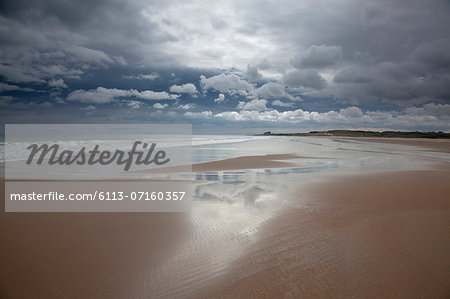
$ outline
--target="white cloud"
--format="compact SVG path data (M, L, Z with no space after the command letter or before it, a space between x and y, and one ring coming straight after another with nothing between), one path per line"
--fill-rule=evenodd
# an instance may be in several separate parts
M80 110L84 112L83 115L86 116L92 116L96 114L97 113L97 109L96 107L92 105L88 105L88 106L80 108Z
M178 113L174 111L167 111L165 114L166 117L171 118L176 118L178 117Z
M431 127L448 127L450 124L450 116L441 114L435 108L440 105L445 106L444 109L450 109L450 105L444 104L438 104L430 103L427 108L407 109L400 111L368 111L364 113L360 108L353 106L341 109L337 111L332 110L321 113L313 111L306 111L301 109L285 111L281 112L275 109L243 109L239 111L227 111L214 114L210 111L197 112L193 113L186 113L185 116L189 118L206 119L221 119L230 121L269 122L276 123L304 124L310 126L316 126L319 124L322 126L345 127L367 127L374 128L381 125L385 128L387 127L396 128L407 128L418 124ZM241 102L238 108L244 108L245 103Z
M170 88L170 92L175 93L183 93L192 94L197 93L197 89L195 85L191 83L186 83L188 84L178 85L172 85Z
M131 90L133 95L139 98L147 100L174 100L178 98L180 96L172 94L168 94L167 92L157 92L149 90L145 90L141 92L139 92L135 90Z
M76 101L84 103L90 103L103 104L113 102L116 98L121 97L130 96L129 92L127 90L123 90L112 88L114 89L108 89L103 87L99 87L94 90L77 90L73 91L67 96L66 101Z
M11 66L0 64L0 75L4 76L5 77L10 81L15 82L32 82L43 83L44 81L39 77L34 75L29 73L31 72L27 72L19 66Z
M312 120L317 113L315 112L310 113L299 109L298 110L281 112L274 110L259 111L255 110L242 110L238 112L234 111L223 112L215 115L214 117L218 118L222 118L227 120L242 121L251 121L286 122L299 122L305 120Z
M254 88L253 85L243 80L238 76L234 74L227 75L225 74L221 74L219 75L207 78L203 75L200 76L200 82L203 90L205 91L211 89L219 91L223 93L236 94L247 95L252 92Z
M225 100L225 95L221 93L221 94L218 95L218 98L216 98L215 97L214 102L219 103L224 102Z
M274 100L274 102L273 100L271 104L272 106L285 107L290 107L294 106L294 103L290 102L283 102L279 100Z
M124 66L128 65L127 61L125 59L122 55L120 55L112 57L116 63L117 62L120 65Z
M178 105L177 108L185 110L187 110L191 109L195 107L195 104L191 103L189 103L182 105Z
M177 98L177 95L169 94L166 92L157 92L149 90L145 90L140 92L134 89L127 90L123 90L114 88L110 89L102 87L98 87L97 89L85 90L76 90L71 92L66 99L68 101L76 101L84 103L89 103L104 104L114 102L116 99L124 97L135 97L140 99L149 100L173 100Z
M54 80L56 79L49 81L48 84L50 87L65 88L69 87L65 83L63 79Z
M240 101L236 108L238 109L245 110L252 110L261 111L269 109L266 106L267 102L268 101L264 100L255 99L249 102L244 102Z
M79 79L80 77L84 72L83 70L77 69L69 68L62 65L48 64L50 65L41 65L36 69L32 69L29 71L37 76L44 78L50 78L56 76L63 76L67 78ZM86 68L89 66L85 65L87 66L82 66L82 68Z
M129 79L147 80L148 80L152 81L157 79L161 77L160 76L158 73L152 73L150 74L145 74L129 75L123 76L124 78Z
M166 104L156 103L153 105L154 108L159 109L164 109L168 107L170 105Z
M210 111L194 112L187 111L189 112L185 112L185 117L192 119L205 119L209 118L214 114Z
M142 102L134 100L131 100L126 103L128 107L129 107L134 110L135 109L139 109L142 104Z
M227 111L225 112L219 113L213 116L219 118L220 118L231 121L239 121L243 120L243 113L247 113L245 111L243 112L231 111Z
M302 99L299 97L295 97L286 92L285 87L282 85L278 83L272 82L270 82L265 84L256 90L256 92L259 97L268 98L285 98L294 101L298 101Z
M340 109L339 113L344 116L348 118L352 118L359 117L363 116L363 113L361 109L357 107L353 106L349 107L343 109Z
M88 48L83 46L71 45L67 44L63 46L64 50L65 51L80 60L80 61L94 63L101 63L108 62L110 63L114 61L104 52L99 50L97 50Z
M80 108L81 111L94 111L98 109L96 107L92 105L88 105L88 106Z
M29 88L23 88L19 86L15 85L8 84L6 83L1 83L0 81L0 92L5 91L15 90L26 91L34 91L33 89Z

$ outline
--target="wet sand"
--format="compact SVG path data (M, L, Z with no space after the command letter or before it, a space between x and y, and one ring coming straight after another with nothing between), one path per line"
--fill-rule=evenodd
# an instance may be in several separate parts
M192 217L197 222L205 222L204 218L182 213L4 213L4 180L0 180L0 202L2 209L0 217L0 298L45 298L68 297L72 298L89 297L128 298L152 296L158 297L166 292L162 286L169 288L173 284L170 278L177 276L177 269L169 273L169 282L152 278L154 269L165 269L164 260L177 253L179 248L193 233ZM290 167L297 164L283 161L300 157L292 154L242 157L193 165L196 171L255 168ZM212 245L200 241L201 246ZM180 279L189 279L188 273ZM203 231L209 231L211 225Z
M150 297L159 298L188 297L199 298L296 297L433 298L449 298L450 292L450 168L444 164L443 169L416 171L396 171L375 174L326 176L321 182L299 188L289 196L288 208L262 219L262 225L250 227L251 234L238 234L238 228L244 230L255 223L255 218L246 215L236 220L229 215L216 216L221 213L214 206L194 215L167 213L0 213L0 298L51 297L98 297L119 298ZM287 160L298 159L294 154L273 156L243 157L207 163L197 166L200 171L279 167L291 167ZM229 224L232 231L223 230ZM4 192L2 188L1 194L3 206Z
M447 163L432 170L414 171L394 171L382 173L330 176L318 183L308 185L290 196L295 199L290 209L265 223L259 235L259 239L242 257L235 261L228 273L191 297L217 297L240 298L254 297L277 298L449 298L450 292L450 169ZM450 152L450 140L425 140L366 138L350 138L356 141L367 141L419 146L432 151Z
M309 186L293 195L298 199L298 206L267 222L262 229L259 240L233 265L228 273L194 296L240 298L250 297L335 298L448 298L450 294L450 171L437 170L433 171L395 172L340 178L334 177L325 182Z

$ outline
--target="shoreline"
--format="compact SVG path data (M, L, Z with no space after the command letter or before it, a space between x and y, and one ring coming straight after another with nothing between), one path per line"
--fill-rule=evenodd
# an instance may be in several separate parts
M110 296L133 297L160 297L166 293L174 297L189 297L206 298L214 296L242 298L247 296L298 297L328 297L337 295L345 297L447 297L450 291L450 241L447 236L450 232L450 183L450 167L442 162L441 167L425 170L383 171L355 174L313 174L320 179L290 191L283 200L286 205L267 218L261 217L262 208L275 209L269 205L250 205L243 209L226 203L220 207L209 202L207 208L196 209L196 214L164 213L0 213L0 242L5 245L0 248L0 295L6 297L103 297ZM199 171L217 171L299 166L289 160L319 157L303 157L292 154L250 156L200 163ZM439 148L426 141L421 146L426 149L445 151L450 142ZM349 138L358 141L369 141L365 138ZM231 219L236 213L243 213L239 217ZM3 188L0 202L4 203Z

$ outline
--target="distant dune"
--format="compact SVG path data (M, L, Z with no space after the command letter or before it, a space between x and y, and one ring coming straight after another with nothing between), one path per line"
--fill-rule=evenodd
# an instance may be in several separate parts
M415 132L407 131L386 131L378 132L374 131L354 130L329 130L327 131L312 131L308 133L273 133L269 131L265 132L260 135L267 136L334 136L357 137L376 137L399 138L450 138L450 133L440 132L427 132L413 131Z

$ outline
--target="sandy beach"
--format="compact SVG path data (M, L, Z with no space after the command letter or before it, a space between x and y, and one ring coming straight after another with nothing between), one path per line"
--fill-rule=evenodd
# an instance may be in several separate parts
M447 298L450 293L450 240L448 236L450 230L449 171L430 171L402 172L341 178L310 186L294 195L300 198L307 198L306 208L292 209L268 222L263 229L262 236L246 254L236 261L227 275L218 279L216 284L208 286L207 291L200 293L204 298L225 296L231 298L259 297L326 298Z
M245 208L224 204L228 212L222 215L219 206L203 202L191 214L171 213L0 213L0 298L44 297L157 298L246 298L250 297L277 298L355 297L374 298L447 298L450 294L450 166L443 162L435 169L348 174L321 174L316 182L290 187L286 192L284 201L273 206L253 200L253 204ZM274 169L300 166L293 161L300 158L295 154L287 153L278 155L239 157L193 165L193 170L207 172L246 169ZM398 140L372 141L408 145L423 146L425 150L449 153L450 141ZM2 205L4 201L4 184L2 184ZM247 195L247 189L238 194Z
M450 153L449 139L444 139L410 138L388 138L360 137L356 138L348 137L339 137L339 139L346 139L360 141L375 142L377 143L396 144L414 146L423 147L429 149L427 150L432 150L441 152Z
M0 1L0 206L0 299L57 298L141 299L348 298L450 298L450 0L420 1L351 0L291 1L144 1L4 0Z

